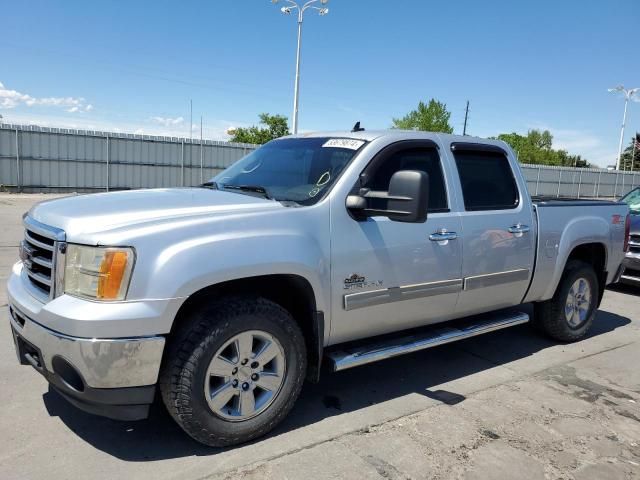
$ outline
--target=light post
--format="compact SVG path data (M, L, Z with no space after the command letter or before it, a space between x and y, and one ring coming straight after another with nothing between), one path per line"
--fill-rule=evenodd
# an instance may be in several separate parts
M291 0L284 0L288 5L281 7L281 12L288 15L295 11L297 12L298 20L297 48L296 61L296 67L294 93L294 100L292 124L293 134L297 134L298 130L298 109L299 91L300 69L301 44L301 40L303 17L305 10L312 9L318 11L319 15L324 16L330 11L325 7L318 7L313 4L320 3L324 6L329 0L309 0L301 6L295 1ZM275 5L280 0L272 0Z
M608 90L609 92L614 93L623 93L625 100L623 119L620 138L619 145L616 167L617 170L620 170L625 128L626 122L628 103L631 98L640 90L640 88L626 89L621 84L616 87Z

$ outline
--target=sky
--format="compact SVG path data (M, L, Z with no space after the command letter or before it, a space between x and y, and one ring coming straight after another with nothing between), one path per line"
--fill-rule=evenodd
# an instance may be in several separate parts
M432 97L447 104L455 133L462 133L466 100L470 102L468 133L483 137L510 132L526 133L531 128L549 129L554 134L554 145L602 166L615 163L624 105L623 97L606 92L613 86L640 87L637 0L540 0L534 1L328 0L329 15L321 16L311 9L304 13L299 121L301 131L350 129L357 120L367 129L389 128L394 117L400 117ZM227 139L227 128L254 125L262 112L291 116L295 66L296 18L281 14L282 0L275 6L270 0L142 1L23 0L5 5L0 18L0 111L4 123L11 123L189 137L190 99L193 103L193 137L199 137L202 115L205 139ZM640 128L640 95L629 107L625 145Z

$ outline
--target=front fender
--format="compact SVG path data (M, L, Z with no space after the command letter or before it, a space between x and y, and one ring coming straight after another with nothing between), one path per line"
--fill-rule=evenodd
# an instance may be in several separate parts
M204 288L227 281L264 275L281 274L292 274L305 278L309 283L315 292L317 309L326 310L329 301L318 292L328 292L329 271L328 256L315 238L295 231L282 231L265 235L263 230L259 231L236 233L220 233L179 241L160 251L150 272L149 291L141 294L147 297L152 296L156 298L186 298Z

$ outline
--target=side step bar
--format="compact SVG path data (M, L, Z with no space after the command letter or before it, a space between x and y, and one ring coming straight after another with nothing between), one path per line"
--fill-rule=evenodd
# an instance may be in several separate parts
M640 276L630 275L626 275L623 273L620 278L621 280L625 282L630 283L640 284Z
M422 332L408 336L389 338L351 348L344 348L339 350L324 352L332 365L334 371L340 371L378 361L421 350L449 343L505 328L529 322L529 314L511 311L503 314L479 317L455 326L445 327L434 327Z

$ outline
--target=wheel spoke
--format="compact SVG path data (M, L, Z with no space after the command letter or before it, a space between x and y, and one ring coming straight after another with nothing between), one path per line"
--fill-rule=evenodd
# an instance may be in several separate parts
M204 393L211 411L217 416L232 422L240 422L256 416L268 408L279 394L286 374L287 364L284 350L275 336L262 330L249 330L235 334L227 339L213 356L208 366L204 384Z
M243 359L248 359L252 358L253 339L253 335L249 332L245 332L237 336L235 343L236 351L239 361Z
M260 376L259 380L256 383L257 386L261 388L272 392L276 392L279 388L282 382L282 379L280 375L271 373L265 373L263 372Z
M248 390L246 391L241 391L240 394L239 413L243 416L247 416L253 414L255 410L255 398L254 394L252 390Z
M209 402L210 407L215 410L219 410L223 408L231 399L237 393L236 389L232 387L231 382L228 382L215 391L211 393L210 397Z
M277 345L273 342L267 342L264 346L256 355L255 359L259 364L263 366L267 364L276 357L279 353L279 349Z
M216 356L212 361L209 368L208 375L210 376L225 377L230 377L235 366L235 364L229 360L220 356Z
M573 310L573 304L568 301L566 305L565 306L565 315L568 319L572 314Z
M578 309L577 308L574 312L573 319L573 325L576 326L580 324L581 322L581 317Z
M587 285L586 281L584 279L580 279L578 285L578 290L581 294L585 293L585 288L586 290Z

